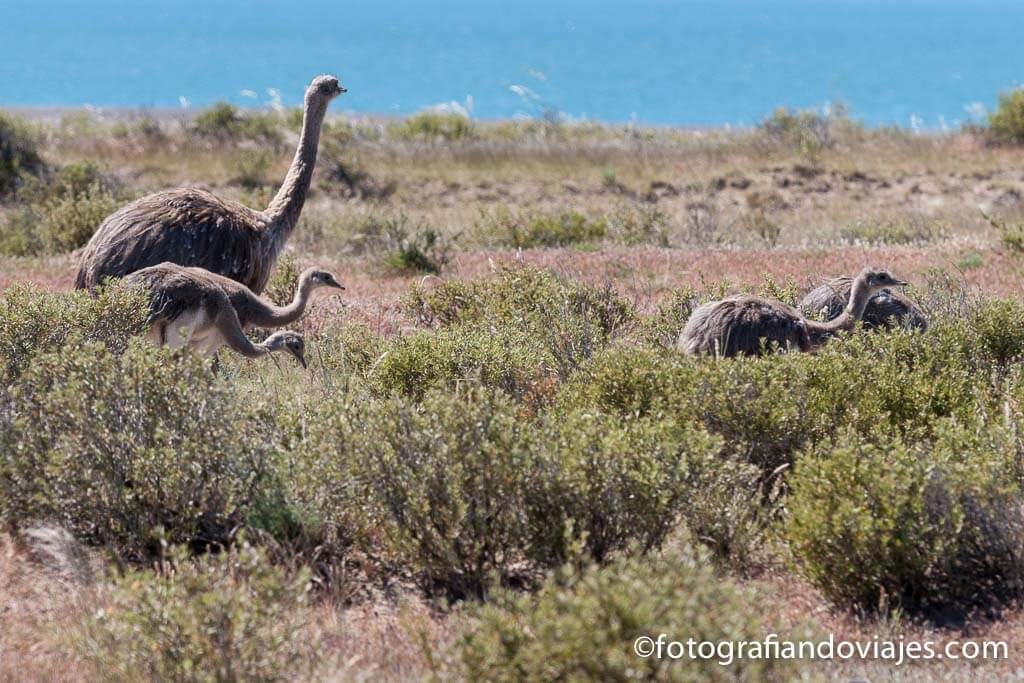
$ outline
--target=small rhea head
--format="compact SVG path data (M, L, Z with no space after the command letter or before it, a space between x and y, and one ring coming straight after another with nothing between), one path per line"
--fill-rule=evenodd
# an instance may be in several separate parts
M306 98L314 97L328 101L348 91L340 83L336 77L331 75L320 75L313 79L307 89L306 94Z
M273 333L264 341L264 346L271 351L286 351L295 357L304 368L308 367L304 355L305 348L303 335L293 331L286 330Z
M308 273L307 278L309 282L314 288L323 287L329 287L344 290L346 289L336 278L333 274L327 271L318 269L311 269Z
M898 279L887 270L872 268L869 267L862 270L860 276L865 279L872 292L877 292L883 289L891 287L900 287L908 285L908 283Z

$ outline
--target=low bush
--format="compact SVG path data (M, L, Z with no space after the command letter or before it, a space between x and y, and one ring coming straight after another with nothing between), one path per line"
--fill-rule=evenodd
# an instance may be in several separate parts
M240 150L235 164L237 173L234 181L250 192L260 189L267 184L267 175L274 157L265 150Z
M941 240L948 235L948 226L921 216L908 216L897 220L890 220L859 222L840 231L840 238L845 242L875 245L925 244Z
M930 610L942 614L964 614L977 607L1013 601L1024 594L1024 501L1014 472L1021 449L1003 429L987 424L973 430L945 421L932 441L912 441L882 433L868 438L845 431L802 456L789 483L792 489L788 502L787 536L793 555L810 580L839 605L868 611L898 608L908 611Z
M8 393L0 417L0 449L6 454L0 466L0 513L8 525L20 526L39 520L53 520L85 540L112 548L125 558L145 559L158 550L161 538L173 543L192 543L196 548L227 542L245 517L251 503L258 498L273 461L273 442L261 429L255 410L237 399L231 387L216 381L204 361L190 354L176 359L139 342L118 357L99 344L79 346L72 341L61 352L37 356Z
M863 130L862 126L850 119L848 108L841 104L832 104L827 111L821 113L809 110L797 111L786 108L776 109L771 116L761 123L760 129L763 136L772 143L782 145L794 150L812 167L818 167L825 152L835 146L838 137L843 134L849 135Z
M425 111L408 118L402 123L394 125L391 129L391 133L397 137L411 139L420 139L432 141L452 141L469 139L475 136L475 129L471 120L462 114L436 111Z
M200 137L221 141L236 139L248 139L275 145L281 142L281 117L273 112L260 112L256 111L244 112L237 107L227 102L218 102L197 114L192 123L192 131Z
M846 426L866 435L886 425L906 435L927 435L936 421L949 416L968 421L995 409L988 377L1010 350L1015 327L1004 331L1008 339L993 332L989 339L978 335L966 322L937 322L925 345L916 332L896 331L886 334L860 334L833 340L818 354L784 354L746 361L730 359L714 362L640 349L612 349L602 352L567 384L559 400L627 416L649 416L685 424L695 423L723 438L728 452L760 467L767 478L778 468L792 463L794 455L808 444L829 437Z
M554 411L537 428L542 457L529 508L535 535L532 553L544 566L556 566L573 558L573 554L580 551L597 562L605 562L616 553L630 548L643 553L660 546L667 534L679 523L681 513L689 507L696 492L691 477L698 473L698 464L713 460L722 445L702 431L692 428L674 429L670 422L622 418L581 411L569 413Z
M46 165L39 150L35 132L27 123L16 117L0 112L0 198L17 190L27 178L40 176L46 169Z
M555 214L549 214L524 211L515 213L503 206L489 213L482 213L475 228L485 242L495 241L502 246L528 249L592 244L602 241L609 233L609 226L605 219L592 219L575 210L568 210ZM637 224L630 226L619 221L618 225L625 239L632 229L640 230L644 226ZM657 230L653 225L649 225L650 230Z
M668 248L670 239L670 222L668 217L656 208L646 203L622 204L603 219L607 226L606 234L617 243L631 246L646 244Z
M554 360L526 335L515 329L503 328L492 331L481 325L454 325L436 332L422 332L397 338L389 344L370 379L385 394L394 392L413 397L421 397L430 387L455 389L461 385L478 385L500 389L513 396L522 397L554 375Z
M443 236L429 225L423 224L412 225L404 214L394 216L370 216L359 222L345 247L355 254L378 254L384 267L398 272L439 274L451 259L451 240Z
M996 110L989 114L988 131L991 137L998 142L1017 144L1024 143L1024 89L1018 88L1000 94Z
M762 640L765 633L780 633L780 638L800 640L801 632L788 633L762 616L773 612L766 596L745 589L730 580L715 575L704 554L686 545L641 558L621 559L605 567L593 565L576 574L565 571L549 579L535 596L506 595L490 604L473 608L460 637L453 645L451 659L436 666L458 679L495 681L584 680L732 681L782 680L797 676L799 659L740 658L735 650L717 649L711 659L661 656L638 656L634 651L635 640L645 636L655 641L662 633L672 640L716 643L720 649L727 643Z
M494 580L506 579L527 558L528 542L525 498L535 469L536 457L526 444L528 423L517 418L517 404L497 392L476 389L453 394L432 391L418 404L400 398L369 405L363 422L366 431L353 447L362 477L382 514L379 524L391 552L407 566L419 571L420 578L430 592L440 590L451 598L485 595Z
M158 570L131 570L101 591L104 607L86 616L76 630L66 636L78 655L90 666L96 677L107 680L230 681L242 680L271 681L313 678L318 662L320 643L305 626L309 580L304 573L290 580L258 551L247 545L238 549L193 560L184 552L175 552L161 562Z
M124 351L131 337L144 329L149 312L149 299L143 291L114 287L101 288L95 297L83 291L59 294L44 291L30 285L16 285L0 292L0 383L7 384L15 379L37 355L88 342L102 343L115 354Z
M17 197L23 202L20 208L9 214L0 226L0 252L12 255L32 255L67 252L84 245L107 216L119 207L125 197L115 183L91 163L64 166L47 180L34 180L24 185Z

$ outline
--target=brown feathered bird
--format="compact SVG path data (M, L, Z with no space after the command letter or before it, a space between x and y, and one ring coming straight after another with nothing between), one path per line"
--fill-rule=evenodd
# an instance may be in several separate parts
M274 350L296 351L295 336L299 339L298 350L302 350L301 336L293 332L273 335L261 344L253 344L243 332L256 326L271 328L289 324L302 317L313 290L325 287L343 290L344 286L331 273L314 268L308 269L300 276L297 291L291 304L279 307L262 300L244 285L203 269L164 263L128 274L122 281L124 285L145 287L150 295L149 339L159 346L177 348L187 345L211 356L223 345L248 357L255 357ZM305 365L304 357L296 356Z
M849 299L841 315L829 322L823 323L806 319L797 309L777 301L743 295L707 303L695 309L679 337L677 348L689 354L706 354L720 356L759 355L773 348L805 352L812 351L838 332L851 329L862 316L870 298L884 288L906 285L885 270L865 268L853 282Z
M243 284L257 294L263 291L280 252L296 224L309 189L316 159L321 127L330 101L346 91L334 76L323 75L314 79L306 90L302 130L295 156L283 184L266 210L257 212L237 202L221 199L204 189L184 188L148 195L121 208L103 221L84 249L75 281L76 288L94 288L106 277L119 278L143 268L165 262L200 267Z
M869 329L878 328L890 329L898 325L912 329L926 330L928 325L927 319L922 310L909 298L901 292L887 288L873 295L869 300L864 312L862 320L864 327ZM809 292L800 303L800 309L809 315L820 315L826 320L833 320L843 312L849 298L854 278L840 277L831 280Z

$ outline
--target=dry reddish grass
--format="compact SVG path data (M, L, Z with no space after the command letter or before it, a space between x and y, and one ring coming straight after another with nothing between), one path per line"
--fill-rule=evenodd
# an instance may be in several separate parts
M956 273L958 260L968 248L952 242L930 247L723 249L674 249L608 246L594 251L559 249L469 251L456 254L441 276L397 274L383 270L375 260L367 258L346 259L298 254L299 266L317 265L331 269L347 287L344 293L315 298L308 326L314 330L335 315L366 324L380 334L392 334L415 325L402 310L401 299L415 283L428 287L445 279L474 279L487 277L503 266L524 264L552 270L565 276L597 284L611 282L620 293L637 303L641 312L650 312L670 291L689 286L700 290L707 284L727 280L736 288L758 286L766 275L780 282L790 279L806 290L833 276L855 273L865 265L886 267L910 282L923 284L927 271L936 267ZM991 296L1015 297L1024 292L1024 257L999 249L977 249L983 263L960 274L965 284ZM19 282L28 282L51 291L69 291L73 285L74 260L68 256L37 259L0 259L0 290Z
M74 658L56 644L56 636L73 625L87 611L90 598L87 590L43 568L31 561L27 553L7 535L0 535L0 657L0 680L21 681L75 681L86 680L86 676Z
M972 678L991 680L1019 680L1024 674L1024 609L1009 609L998 619L977 619L961 625L942 628L924 622L864 619L830 605L814 587L792 574L775 573L750 581L758 588L773 596L772 606L778 611L769 616L781 624L793 626L810 622L818 634L832 634L837 642L841 640L867 642L881 640L928 641L934 642L937 650L954 641L999 641L1007 643L1009 658L1004 660L950 660L908 661L900 666L884 661L858 659L815 662L808 667L832 680L965 680Z

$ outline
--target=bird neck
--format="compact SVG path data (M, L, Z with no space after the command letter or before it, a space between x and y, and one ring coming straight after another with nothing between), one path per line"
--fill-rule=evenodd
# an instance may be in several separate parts
M863 316L872 293L865 277L859 277L852 283L850 295L847 305L839 316L831 321L823 323L807 321L810 330L822 333L832 333L851 330Z
M267 222L267 228L272 238L272 249L275 255L288 238L298 219L310 186L317 155L317 150L321 129L327 108L327 102L320 99L312 98L306 102L298 147L283 184L263 214Z
M261 301L262 305L257 307L252 316L251 324L261 327L280 327L295 321L303 315L314 287L311 279L304 276L300 281L292 302L285 306L277 306Z

